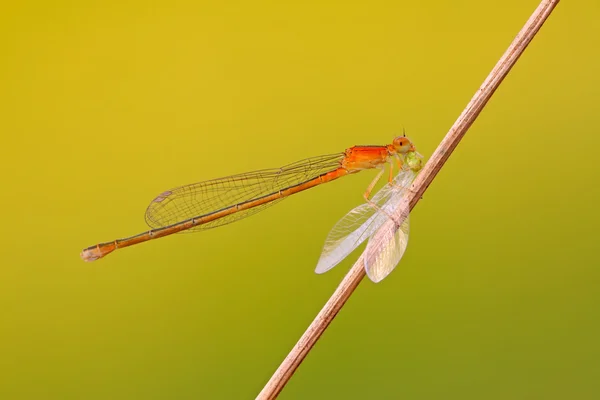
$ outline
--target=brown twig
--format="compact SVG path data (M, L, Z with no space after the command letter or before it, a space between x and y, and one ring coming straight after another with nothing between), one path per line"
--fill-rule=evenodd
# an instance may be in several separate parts
M451 128L416 179L413 184L412 189L396 208L400 210L407 207L412 210L451 154L491 97L560 0L543 0L513 41ZM257 399L272 399L276 398L300 364L348 299L365 275L363 260L364 252L342 281L331 297L259 394ZM381 240L381 234L376 234L371 240ZM382 227L378 233L383 231L386 227Z

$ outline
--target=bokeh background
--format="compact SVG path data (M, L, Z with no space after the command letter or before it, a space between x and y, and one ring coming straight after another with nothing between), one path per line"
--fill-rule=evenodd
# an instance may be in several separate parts
M359 252L325 276L312 273L328 231L345 212L362 202L362 192L375 173L369 171L305 192L244 221L206 232L166 238L117 252L91 265L78 259L81 248L146 230L143 214L150 199L167 188L220 176L282 165L307 157L341 151L355 144L386 144L405 128L422 153L429 156L536 6L538 0L493 2L467 1L279 2L18 2L1 6L0 112L2 193L0 292L0 399L250 399L256 395L335 288ZM413 212L410 247L398 269L380 285L364 281L284 390L282 399L531 399L600 398L600 283L599 232L600 58L599 1L562 1Z

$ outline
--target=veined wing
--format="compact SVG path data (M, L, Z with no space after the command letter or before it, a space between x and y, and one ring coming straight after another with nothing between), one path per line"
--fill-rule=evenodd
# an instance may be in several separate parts
M390 216L393 211L394 206L404 194L417 174L412 170L402 170L395 178L391 184L387 184L373 196L372 202L376 204L377 208L369 204L363 204L353 209L337 222L328 235L315 271L319 273L323 273L334 267L346 257L364 241L376 232L385 222L390 221Z
M394 220L387 221L379 230L375 235L371 236L365 252L364 265L367 276L375 283L379 282L389 275L398 264L403 256L408 244L409 232L409 215L407 211L402 212L394 215L395 220L404 220L398 228ZM380 239L375 242L375 238Z
M162 193L151 202L146 211L145 218L148 225L153 228L159 228L171 225L188 219L213 213L239 204L258 199L313 179L320 175L337 169L344 157L344 153L333 154L310 158L293 163L280 168L260 170L192 184L175 188ZM184 232L203 230L227 224L256 213L283 199L282 198L268 203L234 213L205 224L194 227Z

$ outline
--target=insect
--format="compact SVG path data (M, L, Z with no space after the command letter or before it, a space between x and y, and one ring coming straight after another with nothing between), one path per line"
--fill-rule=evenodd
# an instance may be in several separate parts
M365 251L364 264L367 276L374 282L378 282L384 279L399 263L407 247L409 234L409 216L408 203L404 209L394 211L422 167L422 158L417 152L410 152L406 154L404 166L394 179L377 192L370 201L355 208L338 221L327 236L320 258L315 269L316 273L324 273L338 264L363 242L379 232L381 236L381 241L377 242L370 240Z
M181 232L194 232L220 226L237 221L254 214L294 194L305 190L366 169L379 169L378 173L363 195L367 200L373 188L383 174L386 165L390 166L389 182L393 179L392 170L395 163L400 170L408 154L417 154L414 146L404 134L395 138L391 144L376 146L353 146L344 152L305 159L279 168L260 170L182 186L163 192L154 199L147 208L145 215L146 222L152 229L134 236L98 244L84 249L81 253L81 258L86 261L93 261L103 257L115 250Z

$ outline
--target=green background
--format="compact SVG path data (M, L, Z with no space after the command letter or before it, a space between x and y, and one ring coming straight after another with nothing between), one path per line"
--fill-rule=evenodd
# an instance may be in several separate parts
M0 113L2 189L0 293L0 399L253 399L327 299L359 253L324 276L312 273L328 231L345 212L362 202L362 193L375 172L369 171L305 192L242 222L194 235L178 235L120 251L89 265L78 259L81 248L145 231L144 209L155 195L174 186L262 168L277 167L306 157L341 151L355 144L388 144L404 127L423 155L430 155L538 3L534 0L472 1L278 2L21 2L1 7ZM562 1L488 105L413 212L410 246L399 268L382 283L363 282L283 391L282 399L533 399L600 398L599 182L600 6L599 1Z

